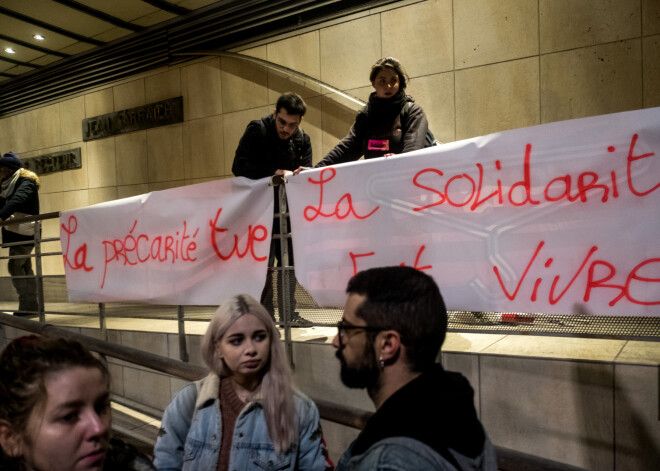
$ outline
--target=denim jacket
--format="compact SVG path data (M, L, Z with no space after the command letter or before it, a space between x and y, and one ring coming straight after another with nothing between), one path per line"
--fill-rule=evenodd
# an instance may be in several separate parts
M474 459L461 455L455 451L450 450L459 468L445 459L438 453L420 441L406 437L392 437L378 442L373 445L363 454L356 456L351 456L351 447L346 451L336 466L335 471L406 471L411 470L422 471L497 470L497 463L492 445L487 438L484 447L484 453Z
M155 447L155 465L158 470L208 471L216 469L221 441L222 420L219 404L219 377L212 373L199 383L190 383L176 395L165 411L160 432ZM258 400L247 404L238 416L233 433L229 467L229 471L258 470L326 470L326 460L318 410L313 402L301 393L296 391L294 398L298 421L298 442L285 452L277 454L269 437L262 407Z

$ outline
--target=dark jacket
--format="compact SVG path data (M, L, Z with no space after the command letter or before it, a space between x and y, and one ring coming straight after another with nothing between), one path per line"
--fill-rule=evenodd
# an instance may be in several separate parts
M39 184L39 177L34 173L25 169L19 169L20 175L12 193L7 199L0 197L0 217L3 221L18 212L30 215L38 215L40 209L38 192ZM33 236L22 235L15 232L10 231L3 227L2 230L2 237L3 243L10 243L29 240L33 240Z
M422 374L389 397L368 422L366 426L338 463L337 470L376 470L395 459L404 463L403 469L444 469L497 470L497 465L494 450L477 416L474 406L474 393L466 378L458 373L445 371L439 364L432 369ZM420 463L427 463L424 468Z
M413 98L401 91L389 99L378 98L372 93L367 104L363 110L359 112L353 125L346 136L315 167L320 167L358 160L362 156L367 159L383 156L390 153L397 154L408 152L424 148L428 127L428 123L424 112L420 106L414 103ZM408 101L412 104L407 112L402 115L402 109Z
M252 179L258 179L272 176L277 169L294 170L301 166L310 167L312 163L312 150L310 137L300 128L292 137L285 141L280 139L276 132L274 119L271 114L258 120L250 121L240 141L235 154L232 171L235 176L242 176Z

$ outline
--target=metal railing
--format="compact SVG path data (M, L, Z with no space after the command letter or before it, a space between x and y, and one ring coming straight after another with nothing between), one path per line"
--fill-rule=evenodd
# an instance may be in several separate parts
M34 236L32 241L9 243L3 243L3 247L21 246L23 245L34 244L34 254L26 255L0 256L0 260L8 260L22 258L34 258L35 272L35 276L14 276L11 278L24 279L35 279L37 296L38 310L34 313L38 315L41 322L45 321L44 313L45 301L43 282L49 275L44 275L42 260L44 256L51 256L62 255L62 252L42 253L42 243L51 242L59 242L59 238L52 238L42 239L42 232L41 221L59 217L59 212L52 212L40 215L15 218L11 220L0 221L0 228L6 226L23 223L34 222Z
M44 324L14 316L0 313L0 325L7 325L25 331L46 336L67 338L79 341L89 349L98 353L118 359L188 381L194 381L204 378L208 373L208 369L204 367L150 353L134 348L113 343L93 337L88 336L59 327L48 324ZM337 404L324 400L314 399L324 419L361 430L368 419L372 414L370 412Z
M457 332L512 334L527 334L553 336L605 338L660 341L660 317L612 316L600 316L584 311L577 314L563 315L536 313L511 313L456 311L449 311L448 331ZM52 288L58 287L62 298L66 282L64 275L44 274L43 261L45 257L62 257L62 251L43 251L43 244L60 241L59 237L41 238L41 226L43 221L60 217L58 212L14 219L10 222L0 222L0 227L19 222L35 221L34 252L28 256L34 259L35 271L34 277L37 281L38 315L40 322L45 322L45 314L69 314L98 317L101 338L107 340L106 319L110 317L139 317L177 320L179 339L179 358L186 362L188 357L185 339L185 321L209 321L216 306L170 306L140 305L124 303L103 303L97 304L65 303L66 310L46 310L49 301L44 288L46 282L57 279ZM288 229L285 185L279 184L279 198L282 210L278 214L280 222L280 233L272 236L280 240L282 266L268 268L273 272L273 301L277 322L283 329L286 348L291 361L292 328L307 326L334 326L341 317L342 309L320 308L311 296L295 279L295 263L290 263L289 245L286 241L292 237ZM15 257L1 256L0 261ZM9 282L0 278L0 282L5 282L9 287Z
M208 374L208 370L204 367L180 361L150 353L134 348L116 344L54 326L0 313L0 325L8 325L17 329L46 336L67 338L79 341L89 349L105 356L109 356L136 365L164 373L171 376L189 381L199 380ZM495 446L498 463L498 470L503 471L524 471L528 470L543 471L580 471L580 468L505 448ZM318 409L322 419L359 430L363 429L373 412L311 397Z

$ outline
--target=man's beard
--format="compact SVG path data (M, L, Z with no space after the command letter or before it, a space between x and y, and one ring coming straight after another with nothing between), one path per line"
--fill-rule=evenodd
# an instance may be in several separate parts
M359 363L349 366L342 354L342 350L337 350L336 356L340 361L341 368L340 373L341 380L344 385L350 388L365 389L363 388L372 389L377 383L379 378L380 372L375 356L375 353L372 345L366 345L363 354L358 360Z

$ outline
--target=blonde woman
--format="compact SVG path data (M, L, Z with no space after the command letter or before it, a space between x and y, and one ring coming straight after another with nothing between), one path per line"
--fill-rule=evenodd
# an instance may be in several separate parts
M322 438L318 410L312 401L292 387L291 377L277 329L266 309L249 295L237 295L224 302L215 313L202 342L202 355L211 372L205 379L187 386L176 395L164 413L161 432L155 447L155 465L160 470L248 470L252 469L303 470L323 470L331 467Z

